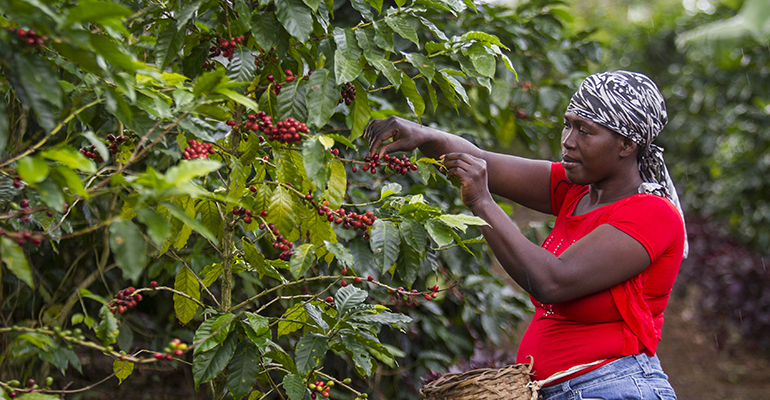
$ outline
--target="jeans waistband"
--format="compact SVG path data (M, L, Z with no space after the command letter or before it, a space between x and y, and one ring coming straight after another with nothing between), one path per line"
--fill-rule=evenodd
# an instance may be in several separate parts
M601 367L563 382L548 386L540 390L541 395L546 396L551 396L555 394L568 392L582 387L616 379L629 375L640 373L646 376L652 375L654 371L662 371L659 360L656 356L650 357L645 354L638 354L629 356L622 357Z

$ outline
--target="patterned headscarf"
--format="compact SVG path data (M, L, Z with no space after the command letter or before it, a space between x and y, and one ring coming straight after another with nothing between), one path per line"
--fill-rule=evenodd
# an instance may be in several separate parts
M663 148L652 143L662 130L668 121L664 98L653 81L644 74L626 71L615 71L595 74L587 77L571 99L567 111L604 126L630 139L641 147L639 162L640 174L644 182L639 189L639 193L649 193L667 197L676 205L684 222L683 213L676 189L671 179L663 158ZM685 230L684 257L687 257L688 247Z

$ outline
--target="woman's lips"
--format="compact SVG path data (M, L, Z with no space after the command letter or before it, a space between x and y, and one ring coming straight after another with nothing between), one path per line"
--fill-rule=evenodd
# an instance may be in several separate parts
M562 164L565 169L571 169L577 167L580 163L574 159L568 156L564 155L563 156Z

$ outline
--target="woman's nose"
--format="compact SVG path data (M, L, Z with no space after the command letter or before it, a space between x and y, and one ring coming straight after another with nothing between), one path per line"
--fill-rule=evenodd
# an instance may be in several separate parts
M574 148L575 145L574 140L574 136L573 132L574 128L570 127L563 129L561 143L563 147L568 148Z

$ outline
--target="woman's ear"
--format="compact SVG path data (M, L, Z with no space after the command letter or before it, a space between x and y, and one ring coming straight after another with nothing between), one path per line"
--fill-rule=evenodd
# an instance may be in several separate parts
M638 144L626 137L623 137L623 143L621 151L621 157L627 157L636 155L639 148Z

